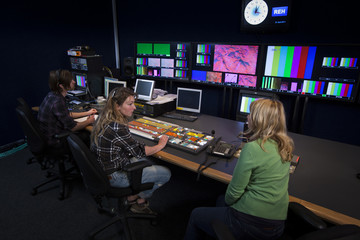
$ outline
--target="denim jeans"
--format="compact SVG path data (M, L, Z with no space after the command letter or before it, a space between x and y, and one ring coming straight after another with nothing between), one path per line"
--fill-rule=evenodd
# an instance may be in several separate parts
M249 221L249 219L244 218L240 218L236 216L238 212L230 207L226 206L221 206L219 207L203 207L195 208L192 212L188 224L184 240L199 240L204 238L204 233L216 238L216 236L213 230L212 226L212 222L216 219L221 221L227 225L232 233L236 239L243 239L247 240L254 239L258 239L262 240L269 239L276 239L281 236L284 229L284 224L276 228L269 229L256 226L253 221Z
M167 168L163 166L156 165L152 165L143 169L142 178L142 183L152 182L155 184L154 185L152 189L141 192L137 195L142 198L147 199L151 197L154 191L163 185L170 180L171 174L170 170ZM117 171L113 173L108 176L111 176L110 183L110 185L114 187L128 187L130 184L127 175L127 173L122 171ZM144 160L146 159L140 159L132 158L131 160L130 158L131 163Z

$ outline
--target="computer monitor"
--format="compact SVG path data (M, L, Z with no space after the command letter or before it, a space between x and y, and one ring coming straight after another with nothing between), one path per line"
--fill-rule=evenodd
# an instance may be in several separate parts
M189 73L191 67L189 63L191 58L191 43L187 42L136 42L135 50L136 49L135 55L136 57L136 77L144 77L152 79L164 79L184 81L188 81L190 77L190 71Z
M201 108L202 90L198 89L186 88L179 88L181 87L177 88L177 93L176 110L186 111L189 112L200 113Z
M239 94L238 104L237 108L236 117L236 121L247 122L247 116L249 115L250 111L250 105L252 102L257 100L261 98L276 99L278 98L275 94L271 93L259 92L253 91L241 90Z
M116 78L106 77L104 77L104 92L105 98L108 98L109 94L114 88L121 87L126 87L127 85L128 84L124 81L120 81Z
M261 81L260 90L280 93L313 97L352 102L355 101L357 92L359 87L359 77L360 71L358 61L360 49L360 45L328 45L306 46L284 46L276 45L277 46L267 46L263 76Z
M73 73L73 77L76 83L76 89L78 90L82 90L86 91L87 83L87 75L85 74L77 73Z
M231 86L232 87L246 88L255 89L257 86L257 75L256 75L258 64L258 58L260 47L259 45L236 44L234 43L229 44L207 43L202 43L201 42L193 44L193 56L191 81L201 83Z
M153 91L154 89L155 81L151 80L143 79L136 79L135 90L133 90L137 93L138 97L139 100L150 101L152 100Z

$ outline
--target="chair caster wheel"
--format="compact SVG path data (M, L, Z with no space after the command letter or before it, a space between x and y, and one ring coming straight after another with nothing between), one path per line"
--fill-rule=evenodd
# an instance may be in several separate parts
M37 189L33 189L30 194L33 196L37 194Z

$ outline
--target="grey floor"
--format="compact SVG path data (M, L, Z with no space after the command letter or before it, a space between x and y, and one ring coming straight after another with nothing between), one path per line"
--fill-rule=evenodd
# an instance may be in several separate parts
M45 179L45 173L41 171L39 165L35 163L28 165L25 161L32 155L26 148L8 156L0 159L0 201L2 206L0 210L0 235L2 240L20 240L24 239L49 240L65 239L70 240L87 239L88 233L95 227L109 219L107 215L99 214L92 198L86 191L80 179L73 181L68 198L62 201L58 200L58 182L43 187L36 196L30 195L32 187ZM157 226L152 226L148 220L130 220L130 227L136 239L159 240L175 240L183 238L188 219L192 209L198 206L210 206L215 204L217 196L225 191L226 185L202 176L200 181L196 181L196 174L181 168L166 163L162 163L172 170L172 179L154 194L151 200L151 208L161 214ZM121 224L113 226L97 236L97 239L121 239Z

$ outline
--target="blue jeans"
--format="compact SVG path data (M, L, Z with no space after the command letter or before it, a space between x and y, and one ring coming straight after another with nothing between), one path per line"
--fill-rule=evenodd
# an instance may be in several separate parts
M153 188L139 193L138 196L144 199L147 199L151 197L154 191L163 185L170 180L171 174L170 170L168 168L161 166L157 165L153 165L143 169L142 178L142 183L153 182L154 184ZM108 175L111 176L110 183L110 185L114 187L128 187L130 184L127 175L127 173L122 171L118 171ZM132 158L131 160L130 158L131 163L143 160L141 159Z
M188 224L185 235L184 240L198 240L203 239L204 234L210 235L214 238L216 238L215 234L212 227L212 222L216 219L221 221L226 224L236 239L258 239L262 240L269 239L276 239L280 237L285 227L282 225L276 228L270 229L263 228L258 226L252 222L245 218L238 218L238 212L230 207L221 205L220 207L202 207L196 208L192 211ZM217 206L218 206L219 201L218 200Z

